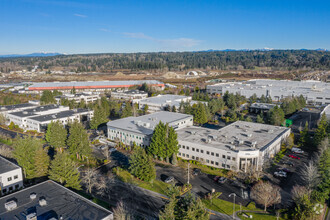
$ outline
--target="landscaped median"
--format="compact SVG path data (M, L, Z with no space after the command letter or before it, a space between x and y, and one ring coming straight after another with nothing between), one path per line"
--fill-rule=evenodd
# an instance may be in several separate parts
M165 195L166 195L167 188L171 185L158 180L154 180L151 182L146 182L138 179L131 175L128 171L118 167L117 168L113 168L113 172L118 178L120 180L124 182L132 184L140 187L149 190Z

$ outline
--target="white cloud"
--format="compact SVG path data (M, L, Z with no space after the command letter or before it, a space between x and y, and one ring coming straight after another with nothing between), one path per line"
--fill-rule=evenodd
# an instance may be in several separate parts
M149 40L156 42L168 48L187 48L192 47L198 45L202 41L198 40L189 38L185 38L167 39L160 39L154 38L143 33L129 33L125 32L127 33L122 33L126 36L130 38L142 39Z
M84 18L88 17L87 16L82 14L74 14L74 16Z

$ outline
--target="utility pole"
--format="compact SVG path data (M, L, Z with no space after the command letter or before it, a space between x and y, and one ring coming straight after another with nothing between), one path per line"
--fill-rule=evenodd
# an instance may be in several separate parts
M233 207L233 218L234 220L235 208L235 200L236 194L235 193L231 193L229 196L229 197L233 196L234 197L233 200L234 200Z
M188 160L188 170L186 171L188 171L187 184L191 184L189 182L189 177L190 179L189 174L189 172L190 164Z

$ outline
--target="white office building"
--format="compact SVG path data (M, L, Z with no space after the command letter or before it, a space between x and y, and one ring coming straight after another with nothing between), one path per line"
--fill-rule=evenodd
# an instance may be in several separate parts
M111 91L111 98L115 99L132 100L139 100L144 99L148 97L148 93L144 92L145 91L135 90L119 90L115 91Z
M24 186L23 185L23 179L22 170L19 166L0 156L0 191L1 189L0 195L3 195L19 189Z
M113 141L117 140L127 145L133 145L134 141L138 146L149 146L150 142L153 132L157 124L161 121L166 124L167 122L171 126L177 130L193 125L193 116L185 114L168 112L166 111L161 111L155 113L141 116L137 117L129 117L108 122L107 124L108 138Z
M8 105L0 106L0 114L1 114L6 117L8 113L17 112L25 110L34 108L38 106L39 105L35 104L28 102L30 103L26 103L14 105Z
M235 94L237 93L246 97L249 97L255 94L259 97L263 95L267 97L271 97L275 101L279 101L287 97L297 96L301 95L306 98L308 104L323 105L330 104L330 83L323 82L310 80L306 81L275 80L256 79L243 82L238 82L222 83L211 85L207 85L206 89L209 94L223 94L227 92Z
M195 160L212 167L245 172L251 169L256 170L261 170L265 162L270 158L274 157L280 150L282 141L283 141L289 136L291 131L290 128L269 125L242 121L238 121L218 130L198 127L189 127L177 130L179 146L180 147L178 155L180 157L187 160Z
M196 104L199 102L191 100L193 98L189 96L175 95L170 95L166 94L168 95L160 95L140 100L137 101L138 105L139 105L139 109L144 109L145 105L149 106L148 107L148 111L151 112L163 111L164 110L175 107L177 110L180 106L180 102L189 102L190 104L191 105Z
M83 92L85 93L69 94L64 94L60 96L56 96L55 99L57 102L57 104L61 104L61 100L64 99L66 99L70 101L72 100L76 103L83 101L87 104L92 103L100 99L100 95L98 94L94 94L90 92L91 93Z

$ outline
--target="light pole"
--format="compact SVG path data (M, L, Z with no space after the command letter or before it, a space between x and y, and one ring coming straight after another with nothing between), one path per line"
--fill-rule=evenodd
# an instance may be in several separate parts
M229 197L233 196L234 197L233 200L234 200L233 207L233 218L234 220L235 208L235 200L236 194L235 193L231 193L229 196Z

